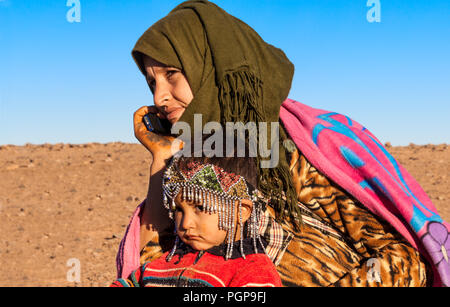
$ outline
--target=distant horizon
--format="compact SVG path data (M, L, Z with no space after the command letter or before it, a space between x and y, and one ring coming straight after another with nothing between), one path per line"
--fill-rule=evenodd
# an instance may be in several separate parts
M265 41L283 50L295 66L295 73L289 97L312 107L346 115L365 126L384 144L389 142L394 146L450 144L450 0L378 0L371 3L380 3L379 12L365 0L344 1L266 0L212 0L225 10L253 27ZM79 0L80 10L66 4L66 0L33 1L29 0L0 0L0 120L0 144L22 146L26 144L74 144L122 142L132 144L139 144L134 135L132 124L133 113L143 105L153 105L153 98L142 76L131 57L131 51L138 38L154 23L165 16L177 5L184 1L176 0L159 1L153 0L103 0L95 1Z
M116 144L135 145L139 145L144 146L137 141L135 142L112 141L104 143L102 142L93 142L79 143L66 143L62 142L56 143L35 143L13 144L0 144L0 147L4 147L11 146L16 147L37 146L48 146L69 145L77 146L90 145L107 145ZM399 145L393 144L388 141L382 144L384 145L389 144L391 145L388 147L398 147L419 146L423 147L428 146L450 146L450 143L439 143L435 144L433 143L423 144L411 143L404 145Z

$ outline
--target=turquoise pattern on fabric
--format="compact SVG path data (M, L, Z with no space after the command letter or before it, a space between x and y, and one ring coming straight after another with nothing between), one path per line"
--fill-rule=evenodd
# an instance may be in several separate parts
M342 146L340 148L341 153L343 156L352 167L357 168L363 167L365 164L365 162L355 153L350 149L348 147Z
M398 185L409 197L413 198L416 202L411 202L413 209L413 214L410 223L414 230L414 231L419 232L424 227L427 222L433 221L442 222L442 218L437 214L431 211L423 205L417 197L412 192L410 188L405 181L396 161L388 151L378 142L364 131L368 129L363 128L362 132L371 139L378 148L382 151L384 155L389 161L395 170L400 182L392 175L373 153L351 129L344 124L330 117L332 116L341 114L334 112L320 115L317 118L321 119L330 123L333 126L327 127L321 124L317 124L312 131L312 137L315 144L317 145L319 135L324 130L330 130L348 137L359 145L371 155L390 177L396 181ZM353 163L357 161L353 155L346 150L345 154L341 152L348 163L354 167ZM387 191L376 178L372 178L372 182L376 184L377 187L381 188L382 193ZM347 117L345 115L351 127L353 125L352 121ZM387 197L392 200L392 198L389 194L383 193ZM370 185L373 187L369 182L364 182L365 186ZM422 210L424 210L430 214L428 217Z

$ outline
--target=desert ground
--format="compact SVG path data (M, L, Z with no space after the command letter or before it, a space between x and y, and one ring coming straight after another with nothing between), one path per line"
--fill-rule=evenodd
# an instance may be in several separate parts
M108 286L115 278L115 258L118 246L131 216L137 205L146 197L149 177L150 154L139 144L112 143L104 144L90 143L81 145L63 144L28 145L23 146L3 145L0 149L0 286ZM402 147L394 147L386 144L393 156L414 176L431 198L443 218L450 222L450 146L445 144L420 146L412 144ZM71 274L74 263L80 267L80 281L76 282Z

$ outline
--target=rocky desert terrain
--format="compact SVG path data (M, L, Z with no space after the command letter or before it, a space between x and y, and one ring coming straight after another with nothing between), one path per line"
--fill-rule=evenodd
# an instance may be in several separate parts
M118 246L134 209L146 197L151 157L140 144L110 143L106 144L91 143L82 145L62 144L53 144L16 146L0 145L0 286L108 286L115 277L115 257ZM420 146L412 144L404 147L393 147L386 143L390 152L418 181L431 198L445 220L450 221L450 146L445 144ZM80 267L79 282L68 276L75 265Z

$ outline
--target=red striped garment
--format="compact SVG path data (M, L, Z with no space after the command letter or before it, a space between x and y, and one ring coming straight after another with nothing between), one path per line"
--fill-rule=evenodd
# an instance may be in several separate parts
M246 259L242 258L239 251L239 245L235 244L233 256L227 261L223 258L223 247L215 247L207 251L197 251L185 246L177 251L170 261L166 260L168 253L166 253L160 258L152 262L148 262L136 270L132 272L128 279L118 279L110 286L115 287L280 287L282 286L280 277L274 265L268 256L263 253L256 253L246 255ZM245 252L251 251L249 244L245 244Z

